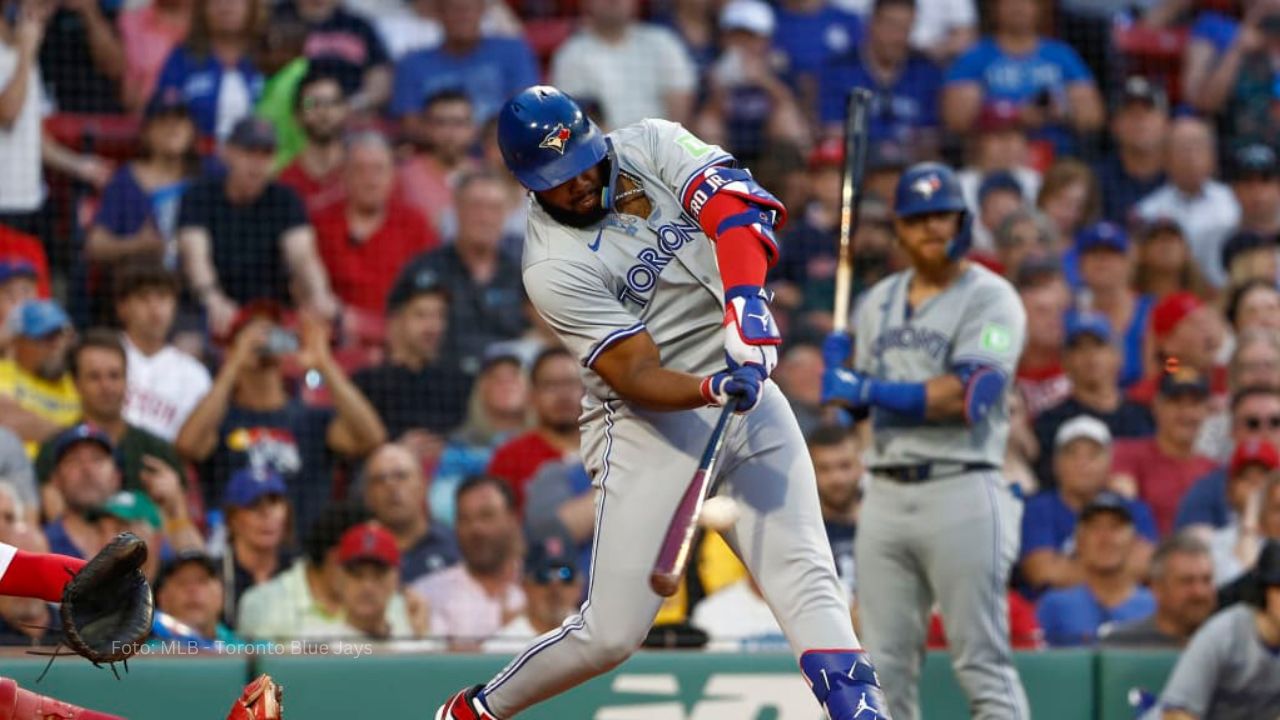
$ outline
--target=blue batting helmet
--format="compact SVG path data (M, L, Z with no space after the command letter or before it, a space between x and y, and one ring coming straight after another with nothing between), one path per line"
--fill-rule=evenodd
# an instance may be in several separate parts
M545 191L567 182L604 159L608 152L608 145L602 132L587 116L575 101L554 87L534 86L519 93L503 106L498 119L498 142L506 165L523 186L533 191Z
M907 169L900 178L895 195L895 212L899 219L934 213L956 212L961 214L960 229L948 246L948 256L954 259L962 258L968 250L971 240L971 219L958 178L949 166L935 162L918 163Z

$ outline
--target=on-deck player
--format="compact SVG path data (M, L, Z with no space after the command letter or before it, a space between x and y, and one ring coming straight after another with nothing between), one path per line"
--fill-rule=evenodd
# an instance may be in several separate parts
M820 704L834 720L887 718L873 667L860 650L822 526L813 470L798 426L782 393L766 379L776 363L778 335L762 286L767 268L778 256L773 231L785 219L785 209L722 149L704 143L676 123L650 119L604 135L571 99L550 87L533 87L516 96L499 114L499 143L508 168L532 194L524 256L524 284L534 306L581 362L588 393L580 420L583 458L599 492L588 595L578 614L534 643L486 685L460 691L440 708L436 720L503 720L620 664L640 645L662 601L647 584L663 536L723 404L733 402L741 414L728 428L721 466L725 477L721 492L737 500L743 512L725 538L749 569L775 613Z
M912 267L883 279L867 292L856 311L854 370L843 368L854 343L846 334L831 335L824 346L823 397L870 417L874 442L867 462L873 474L864 497L855 547L861 616L868 649L878 658L892 715L899 720L918 719L918 684L930 608L938 601L952 650L953 666L976 719L1029 719L1027 701L1011 659L1005 584L1019 545L1021 505L999 474L1009 429L1006 389L1025 341L1026 317L1016 293L1006 280L963 258L969 244L970 219L955 174L943 164L927 163L908 168L895 191L895 231Z

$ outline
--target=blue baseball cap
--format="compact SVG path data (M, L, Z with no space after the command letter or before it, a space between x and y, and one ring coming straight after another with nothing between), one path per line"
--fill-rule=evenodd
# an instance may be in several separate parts
M545 584L554 578L565 582L572 582L579 572L575 549L569 539L556 533L529 545L525 560L525 574L539 584Z
M87 442L98 444L109 454L114 454L114 444L108 435L101 429L94 425L87 423L80 423L65 430L55 436L52 441L52 451L54 464L59 463L65 454L76 445Z
M1070 313L1066 319L1065 325L1066 335L1066 345L1070 346L1079 338L1083 336L1091 336L1104 343L1110 343L1112 339L1112 333L1109 321L1105 316L1098 313L1088 312Z
M7 258L0 261L0 283L4 283L16 278L28 278L34 280L38 277L37 271L34 265L30 262L24 259L18 258Z
M242 468L231 475L224 493L224 505L243 508L248 507L265 495L285 495L286 491L285 479L278 473L266 468Z
M1083 254L1092 250L1105 249L1123 253L1129 250L1129 240L1128 235L1122 227L1112 222L1103 221L1093 224L1082 229L1076 236L1076 245L1078 253Z
M1099 514L1108 513L1115 515L1123 519L1127 524L1133 524L1134 520L1129 501L1124 496L1109 490L1104 490L1094 497L1081 511L1079 521L1082 523Z
M71 326L70 319L58 304L51 300L28 300L13 310L9 319L12 332L15 336L36 339L45 338L67 329Z
M1014 173L1007 171L995 171L984 176L978 190L978 200L980 205L990 193L1000 191L1012 192L1022 198L1023 190Z

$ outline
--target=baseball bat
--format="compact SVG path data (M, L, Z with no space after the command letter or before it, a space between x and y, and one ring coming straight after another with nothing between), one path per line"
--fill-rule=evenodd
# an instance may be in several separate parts
M726 427L737 403L730 401L723 408L708 440L697 469L691 479L669 524L650 576L650 587L659 595L668 597L676 593L686 569L703 505L715 475L716 462L724 441Z
M855 88L849 93L844 131L844 169L842 181L838 257L835 280L835 293L833 315L834 330L841 333L847 330L853 271L853 238L857 225L857 206L860 199L865 170L865 163L868 141L868 115L873 96L869 89Z

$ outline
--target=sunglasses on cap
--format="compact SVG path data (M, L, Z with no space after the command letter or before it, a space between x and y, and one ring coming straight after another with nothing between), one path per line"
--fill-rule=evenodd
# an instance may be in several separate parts
M540 568L531 573L530 576L536 584L542 585L546 585L554 581L566 584L572 583L577 577L577 573L575 569L565 566L554 566L556 567Z
M1280 415L1271 415L1269 416L1252 416L1243 418L1243 422L1246 428L1251 431L1258 431L1264 429L1276 430L1280 428Z

